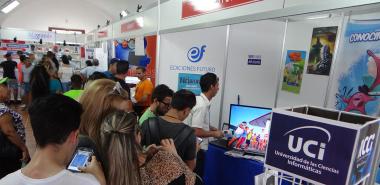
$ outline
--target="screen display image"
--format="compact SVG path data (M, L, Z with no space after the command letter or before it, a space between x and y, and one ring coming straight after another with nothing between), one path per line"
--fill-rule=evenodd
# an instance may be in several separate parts
M239 150L243 150L249 152L259 153L264 154L266 149L267 143L269 136L269 131L271 115L272 109L268 108L255 107L231 104L230 109L230 119L229 121L230 125L229 129L233 131L233 137L228 141L228 146Z
M69 170L78 171L79 171L78 167L84 167L86 164L88 160L91 155L91 152L85 151L80 151L79 149L75 155L70 164L68 168Z

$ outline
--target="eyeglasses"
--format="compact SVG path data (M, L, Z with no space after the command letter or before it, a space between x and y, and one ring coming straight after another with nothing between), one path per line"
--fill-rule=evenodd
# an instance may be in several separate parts
M166 103L162 101L158 101L161 103L165 105L165 106L169 108L171 105L170 103Z

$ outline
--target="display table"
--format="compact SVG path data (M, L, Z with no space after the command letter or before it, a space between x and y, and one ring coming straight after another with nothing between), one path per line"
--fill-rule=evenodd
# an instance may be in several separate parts
M204 174L204 178L205 185L230 185L234 184L239 185L254 185L254 177L264 172L263 163L257 161L240 158L236 158L229 156L223 155L227 150L217 146L210 143L206 154Z

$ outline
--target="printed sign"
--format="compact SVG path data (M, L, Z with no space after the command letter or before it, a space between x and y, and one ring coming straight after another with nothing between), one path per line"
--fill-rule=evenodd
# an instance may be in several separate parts
M356 151L354 154L355 155L355 159L353 164L353 168L351 173L350 184L354 185L355 184L360 181L368 175L370 174L371 170L371 165L375 155L375 148L377 145L376 141L377 141L378 134L379 124L371 124L361 129Z
M132 31L137 30L142 28L140 24L135 20L133 21L132 21L121 24L121 33L129 32Z
M221 10L231 8L248 4L258 2L263 0L182 0L182 17L183 19L204 14Z
M178 76L178 90L182 89L186 89L191 91L197 96L201 94L201 89L199 83L200 79L202 75L200 74L195 74L179 73Z
M108 32L106 31L99 31L98 34L98 38L104 38L108 36Z
M202 45L201 47L193 47L188 50L187 57L190 62L196 63L200 61L203 57L205 52L206 45Z
M284 73L283 77L282 90L285 91L291 92L297 94L301 93L300 92L301 87L302 83L304 66L305 63L306 51L288 50L287 53L285 64Z
M261 65L261 61L262 61L261 59L261 55L248 55L248 65Z
M331 185L343 185L346 181L351 161L357 131L352 129L341 127L320 122L282 114L273 112L269 140L265 164L268 166L276 168L295 175L310 181Z
M378 116L380 109L380 39L380 21L376 20L372 20L368 21L352 21L348 22L344 36L342 48L338 62L339 62L337 70L335 73L334 82L332 88L335 93L331 93L329 106L341 110L375 116Z

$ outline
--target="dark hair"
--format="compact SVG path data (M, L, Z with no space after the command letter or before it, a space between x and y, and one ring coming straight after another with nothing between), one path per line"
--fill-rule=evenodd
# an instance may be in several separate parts
M62 95L54 94L34 100L28 110L31 124L35 140L37 145L42 148L50 144L60 144L64 143L71 132L77 130L79 127L80 121L80 117L82 113L82 108L80 104L74 100L68 97Z
M171 104L172 108L179 110L181 110L180 111L185 109L188 108L192 109L196 104L196 99L195 94L190 91L185 89L182 89L174 93Z
M211 85L215 85L217 84L219 80L216 74L212 73L207 73L203 75L202 75L200 79L200 85L202 92L207 92L211 87Z
M77 74L73 74L71 77L71 83L72 89L77 88L81 88L82 86L82 82L83 84L82 78L81 76Z
M146 72L146 68L141 66L140 66L135 69L137 70L142 70L143 74L144 73Z
M152 96L151 99L153 103L154 99L157 99L159 101L163 101L165 97L173 97L174 92L166 85L165 84L161 84L156 87L155 88L152 93Z
M93 59L93 65L95 66L99 66L99 60L97 59Z
M68 55L63 55L62 54L61 59L64 64L70 64L70 62L67 56Z
M20 61L24 62L27 58L26 55L20 55Z
M92 64L91 60L86 60L85 62L87 66L92 66Z
M96 71L91 75L89 76L88 80L93 80L102 79L106 79L107 77L104 73Z
M50 83L50 77L46 69L43 65L36 65L31 72L30 77L31 91L32 99L36 99L36 98L45 96L50 94L50 89L49 91Z
M124 60L121 60L117 62L116 67L116 74L124 74L128 72L129 68L129 62Z

